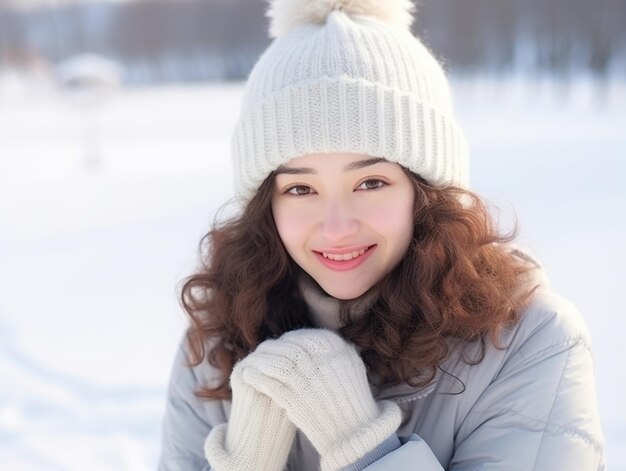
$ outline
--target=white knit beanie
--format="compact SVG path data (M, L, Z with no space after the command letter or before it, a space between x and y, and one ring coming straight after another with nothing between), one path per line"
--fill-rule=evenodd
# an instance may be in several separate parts
M431 184L468 187L468 154L466 140L454 117L449 85L441 66L428 50L410 31L415 5L409 0L271 0L268 16L271 20L270 35L274 40L255 65L246 84L240 116L232 136L231 146L234 168L236 195L248 202L270 173L293 158L306 154L349 152L384 158L400 164L418 174Z

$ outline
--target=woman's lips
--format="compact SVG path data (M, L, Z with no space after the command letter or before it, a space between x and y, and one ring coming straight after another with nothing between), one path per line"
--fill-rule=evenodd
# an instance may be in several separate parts
M339 253L327 252L323 251L322 253L324 257L332 260L343 261L347 261L357 257L363 255L368 248L368 247L358 250L350 251L343 253Z
M321 262L322 264L331 269L337 271L346 271L354 269L366 261L376 248L378 246L374 245L369 247L361 254L348 260L334 260L328 257L328 255L332 257L341 257L342 255L337 254L326 254L326 256L322 253L315 251L315 254ZM349 256L355 252L361 253L359 249L354 251L348 252L343 256Z

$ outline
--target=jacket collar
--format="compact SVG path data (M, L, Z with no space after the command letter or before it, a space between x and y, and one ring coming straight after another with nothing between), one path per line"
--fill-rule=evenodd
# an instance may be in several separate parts
M376 400L390 400L397 403L405 403L424 398L432 393L435 389L441 377L441 371L437 370L436 374L430 382L423 386L419 387L412 386L407 383L401 383L396 385L386 386L379 388L372 386L372 393Z

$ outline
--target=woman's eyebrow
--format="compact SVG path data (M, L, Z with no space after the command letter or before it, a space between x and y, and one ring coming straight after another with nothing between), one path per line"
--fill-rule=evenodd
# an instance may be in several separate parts
M373 165L383 162L388 162L386 159L378 157L368 159L351 162L344 167L344 171L351 171L359 169ZM315 174L319 173L315 169L306 167L298 167L298 168L282 166L275 170L275 175L282 174Z
M375 157L369 159L352 162L348 164L344 167L344 171L350 171L363 168L369 166L377 164L383 162L389 162L385 159L380 157Z

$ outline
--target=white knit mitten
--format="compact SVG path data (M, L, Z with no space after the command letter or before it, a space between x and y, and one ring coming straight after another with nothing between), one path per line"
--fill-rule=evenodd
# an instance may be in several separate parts
M401 412L397 405L389 401L376 402L371 393L367 378L365 366L356 350L355 346L347 342L334 332L323 329L301 329L283 334L278 340L265 340L243 362L243 380L268 395L280 406L284 408L292 421L307 437L320 454L322 471L340 469L356 461L374 449L396 431L401 421Z
M205 455L212 469L216 471L282 471L285 467L293 440L297 429L283 410L266 395L242 381L242 364L241 360L234 367L230 380L233 397L229 421L213 428L206 439L204 447Z

